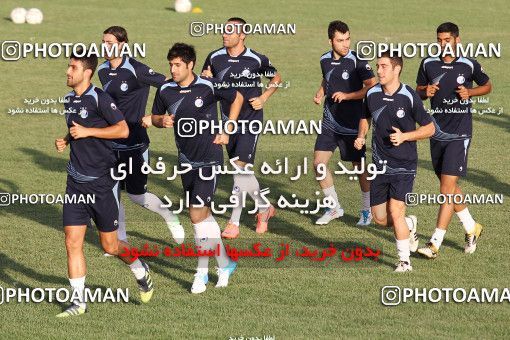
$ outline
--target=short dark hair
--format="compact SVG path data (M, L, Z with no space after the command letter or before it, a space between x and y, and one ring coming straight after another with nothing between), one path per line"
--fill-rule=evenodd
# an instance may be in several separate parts
M191 62L196 63L196 53L194 47L190 45L183 43L175 43L169 50L167 56L167 60L169 61L172 59L179 57L183 60L184 63L188 64Z
M385 51L378 56L379 60L381 58L388 58L390 59L390 63L394 69L397 65L401 67L401 69L399 74L399 76L402 71L403 67L403 58L400 56L394 54L392 55L389 51Z
M118 42L128 42L128 36L127 32L123 27L119 26L111 26L104 31L103 34L112 34L116 38Z
M242 18L238 17L232 17L228 19L227 22L237 22L244 25L245 23L246 25L246 21Z
M333 39L334 36L336 31L337 31L343 34L347 33L349 30L349 28L347 24L339 20L335 20L335 21L330 22L328 28L328 35L329 39Z
M71 55L71 59L73 59L77 60L81 62L84 69L85 70L89 69L92 70L92 75L93 75L97 67L98 63L98 58L96 54L94 53L88 53L82 48L80 47L76 49L78 50L72 52Z
M436 32L437 34L442 33L451 33L452 36L457 37L459 36L459 29L457 25L451 22L447 22L440 24L437 28Z

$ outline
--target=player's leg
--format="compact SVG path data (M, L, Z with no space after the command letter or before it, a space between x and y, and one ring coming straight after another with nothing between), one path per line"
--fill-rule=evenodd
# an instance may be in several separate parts
M359 183L361 192L361 204L362 206L360 215L360 219L356 225L365 226L370 225L372 218L370 206L370 181L367 180L368 174L365 170L358 178ZM353 166L360 166L361 163L353 162Z
M390 189L388 176L380 175L375 177L370 186L370 192L371 214L374 222L380 226L386 227L392 225L391 217L387 213L387 203L389 199L389 191Z
M456 214L460 220L464 228L465 232L465 242L464 251L469 254L473 253L476 249L478 240L483 230L483 226L479 223L475 222L468 209L466 204L454 204L454 210ZM457 184L455 191L455 195L463 196L461 189Z
M72 288L72 294L73 298L71 306L61 313L56 316L59 317L64 317L80 315L86 312L85 288L86 265L83 248L86 230L86 225L76 225L72 226L64 226L65 236L65 243L67 255L68 273L69 281Z
M442 142L440 150L438 146L438 142L431 143L431 148L432 154L441 152L442 157L437 162L433 162L434 168L440 180L440 193L446 195L463 195L458 183L459 177L466 175L467 163L467 158L470 139L456 141ZM426 247L420 249L419 253L431 259L437 257L438 253L454 211L461 221L465 231L465 252L470 253L474 252L483 228L481 224L475 222L465 204L454 204L454 202L448 201L441 205L439 210L436 227L435 231Z
M243 195L249 195L255 202L259 206L263 204L258 194L260 191L260 184L254 174L234 174L233 194L238 196L239 205L233 209L231 217L225 229L221 235L226 238L236 238L239 234L239 228L242 209ZM237 134L231 137L227 146L227 151L230 158L238 157L235 163L238 168L244 170L247 164L253 164L255 159L256 147L259 135L253 135L254 134ZM256 216L257 222L256 233L262 233L266 232L269 219L275 215L275 207L271 205L268 207L259 207L259 211Z
M124 251L125 248L130 249L130 245L127 243L118 239L117 230L105 231L105 229L99 230L100 242L104 251L112 256L115 256L128 265L134 276L139 287L141 299L142 303L146 303L151 299L154 289L152 279L148 265L143 261L139 259L133 261L128 257L120 256Z
M405 202L392 198L390 198L388 205L388 215L390 215L393 222L394 232L399 260L395 271L400 272L411 271L412 267L410 261L410 244L409 240L410 232L405 217Z
M148 178L147 174L143 174L141 171L143 164L149 162L149 149L148 147L122 152L130 155L129 156L133 165L132 174L128 174L126 181L126 191L131 201L149 210L158 214L164 219L175 242L181 245L184 240L184 230L177 216L168 209L162 207L163 203L157 196L152 193L147 191L147 182Z
M470 254L476 250L478 240L481 235L483 229L482 225L474 220L465 204L454 204L454 210L461 222L465 231L465 239L464 252ZM466 139L449 144L447 151L447 156L451 158L455 155L458 156L454 159L456 160L455 168L459 172L455 173L460 177L465 177L467 173L467 168L468 154L470 143L470 139ZM462 191L457 183L455 190L455 195L463 196Z
M228 257L221 238L221 229L211 213L210 206L212 202L216 188L216 177L211 180L207 180L200 178L199 171L202 171L202 176L208 178L212 176L212 167L206 167L182 175L183 186L185 190L189 190L190 204L190 218L193 225L196 246L204 250L214 250L218 268L218 281L216 287L223 287L227 286L229 278L238 264ZM197 271L191 289L191 293L201 293L205 291L208 280L208 263L209 259L206 255L198 258ZM205 206L197 207L202 201Z
M93 211L92 215L99 232L100 242L105 252L120 259L129 266L139 286L141 301L145 303L151 299L154 288L148 265L139 259L132 261L127 257L119 256L124 250L124 248L131 248L127 242L119 240L117 232L118 226L118 211L119 207L118 194L118 182L112 182L108 175L106 179L97 179L104 182L101 187L95 193L95 202L89 206ZM112 189L104 190L109 185Z
M439 212L437 220L436 227L433 233L429 242L423 247L418 249L418 253L430 259L433 259L437 257L438 253L446 232L447 226L443 226L439 224L439 216L442 214ZM432 165L436 175L440 182L441 187L441 180L443 169L446 166L447 162L445 158L445 153L447 142L437 141L431 138L430 142L430 146Z
M121 201L121 192L126 189L126 183L125 179L120 181L119 182L119 191L118 193L119 205L118 232L118 236L120 240L127 241L126 219L125 214L125 210L124 206ZM117 150L115 150L116 157L119 164L125 163L127 167L128 161L128 154ZM103 254L106 256L109 256L108 252Z
M360 167L361 165L362 159L365 159L366 153L366 145L361 150L357 150L354 146L354 142L357 136L343 135L339 141L339 147L342 161L347 161L352 162L353 167ZM372 219L370 205L370 183L367 179L368 175L365 164L364 171L358 178L361 191L361 205L360 218L357 225L362 226L366 226L370 224Z
M70 203L66 202L63 207L63 221L65 236L65 243L67 255L68 275L69 280L73 293L72 305L56 316L59 317L66 317L84 314L87 308L86 303L84 298L86 267L85 259L83 249L84 239L85 241L86 226L90 220L90 215L84 203ZM68 175L66 191L66 195L70 196L75 195L86 194L86 184L81 184L75 183Z
M338 141L340 137L331 131L326 129L323 129L322 133L317 136L316 142L314 148L314 167L315 173L318 178L325 177L319 180L319 184L326 198L329 197L334 201L335 205L334 209L326 209L325 213L316 222L316 224L321 225L327 224L334 219L342 217L344 213L338 198L334 184L334 180L331 172L328 167L328 163L337 147L339 146Z

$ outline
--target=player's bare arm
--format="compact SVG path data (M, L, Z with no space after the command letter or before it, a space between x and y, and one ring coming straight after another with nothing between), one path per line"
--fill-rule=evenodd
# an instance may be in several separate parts
M67 146L69 144L70 134L68 133L65 137L56 139L55 141L55 145L57 152L63 152L63 151Z
M459 86L457 90L456 91L460 98L465 100L470 98L470 97L486 95L492 91L492 85L490 81L489 80L486 84L472 88L467 88L463 86Z
M314 104L320 105L325 93L325 79L322 79L321 84L314 97L313 100L316 103Z
M158 128L169 128L173 127L174 121L174 117L176 117L172 114L173 115L151 115L151 120L153 125Z
M416 87L416 91L422 100L425 100L434 96L435 94L439 89L439 84L435 83L437 84L421 85L420 85Z
M243 95L238 91L237 91L235 100L232 103L230 107L229 118L229 120L236 121L237 121L239 115L241 110L244 99ZM217 144L226 145L228 144L229 140L229 134L227 133L223 133L218 135L217 135L213 143ZM229 125L225 128L229 129L229 133L233 133L232 129L233 129L232 125Z
M280 83L282 82L280 73L276 73L274 77L269 81L263 94L258 97L253 98L249 99L249 101L254 110L258 110L262 109L265 103L273 94L278 88Z
M370 126L370 122L367 118L364 118L360 119L358 131L358 135L354 143L354 146L357 150L361 150L364 145L366 144L366 140L365 138L369 130Z
M392 127L395 133L390 134L390 140L395 147L407 141L415 141L428 138L432 136L435 131L435 127L433 122L426 125L421 126L417 129L413 131L403 133L400 129L396 127Z
M364 87L358 91L347 93L339 91L334 93L331 98L336 102L340 102L346 100L356 100L363 99L367 92L369 88L375 85L376 81L375 77L363 81Z
M73 121L73 126L69 129L69 133L74 139L78 139L92 137L104 139L112 139L127 138L129 135L129 129L127 124L125 120L123 120L111 126L100 128L88 128L84 127Z

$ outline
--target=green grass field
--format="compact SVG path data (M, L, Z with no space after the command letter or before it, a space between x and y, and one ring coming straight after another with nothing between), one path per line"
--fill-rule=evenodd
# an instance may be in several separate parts
M347 216L321 229L313 225L314 217L300 214L295 210L279 211L261 241L276 244L282 239L294 244L325 248L331 240L337 245L357 243L380 247L384 254L378 264L324 267L314 264L281 266L240 264L227 289L216 290L212 285L199 297L189 293L196 260L177 261L164 257L146 259L153 269L156 292L148 305L140 305L136 285L128 268L115 259L103 257L95 230L88 230L85 247L88 269L86 285L94 287L130 288L130 303L89 304L90 313L77 318L59 320L54 317L63 307L56 303L12 303L0 305L0 338L214 338L274 336L278 338L463 338L482 339L510 337L510 310L508 304L409 303L394 307L382 306L380 299L381 287L388 285L423 288L508 287L510 281L509 236L508 228L510 184L508 175L510 139L510 101L506 95L510 90L510 30L507 1L431 2L409 1L400 3L393 1L338 2L332 1L193 1L204 10L202 14L179 14L171 10L174 1L37 1L1 0L0 40L18 40L24 42L99 42L104 29L113 24L127 28L131 42L147 43L147 57L141 61L168 75L166 56L169 46L175 42L192 43L198 52L197 68L201 67L207 54L221 45L221 37L212 35L196 38L189 35L189 23L193 21L222 22L229 16L240 16L257 23L296 23L297 35L259 36L248 37L247 45L268 56L291 86L277 92L265 106L265 119L320 119L322 112L311 100L321 80L319 57L329 48L326 31L329 21L340 18L349 24L353 41L366 40L397 42L426 42L435 40L435 29L441 22L452 21L460 25L462 41L502 43L502 58L479 59L493 83L489 106L505 108L503 115L474 115L474 136L470 150L468 175L460 184L467 194L505 194L504 205L470 206L470 212L487 228L476 252L470 256L463 254L464 233L458 219L454 217L439 257L433 261L412 257L414 272L403 275L392 273L397 257L392 231L374 226L361 229L355 226L360 204L358 184L338 175L334 181ZM29 59L13 62L0 61L0 123L2 127L0 155L0 192L21 193L65 193L67 152L58 155L54 149L54 139L65 134L65 118L57 114L7 114L8 108L22 106L25 98L56 98L70 91L65 84L66 59ZM68 287L63 230L61 223L62 206L57 205L17 205L0 208L0 287ZM128 224L128 236L134 246L146 244L172 245L168 230L159 216L135 205L123 196ZM296 161L306 156L312 159L315 136L280 136L262 136L258 146L257 163L287 156ZM280 195L313 198L318 186L311 174L295 183L282 176L260 178L261 186L270 188L273 202ZM431 167L428 142L419 142L419 168L414 192L435 193L440 188ZM172 131L150 128L152 162L160 156L171 165L177 160ZM418 217L420 244L426 243L435 226L438 206L425 205L407 209ZM43 25L15 25L8 20L10 10L18 6L41 8L45 16ZM158 195L179 198L181 194L180 180L170 182L161 176L151 176L148 189ZM413 87L420 58L405 60L402 80ZM244 239L257 238L252 217L244 213L241 232ZM232 184L231 178L222 178L217 196L225 200ZM187 213L181 216L187 233L187 242L192 242L192 229ZM226 225L227 217L217 216L220 225ZM155 91L151 89L150 106Z

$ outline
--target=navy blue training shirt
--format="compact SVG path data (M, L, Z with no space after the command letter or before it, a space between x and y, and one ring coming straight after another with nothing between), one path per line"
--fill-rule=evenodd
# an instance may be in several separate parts
M114 99L119 108L124 114L131 133L127 139L115 140L114 148L118 150L139 148L149 144L149 139L146 129L141 126L141 121L145 114L146 106L150 90L150 86L159 87L165 82L165 76L154 71L146 65L130 57L123 57L122 63L115 69L112 68L109 61L106 61L99 66L97 73L105 91Z
M443 141L464 139L472 136L472 120L471 103L468 101L462 101L455 91L462 85L467 88L473 88L473 82L479 85L484 85L489 81L489 77L486 75L481 66L476 60L462 57L457 58L448 64L438 57L434 58L430 57L422 60L417 76L417 85L422 86L427 85L438 84L439 89L431 99L431 108L434 112L433 116L436 122L436 134L431 138Z
M263 120L263 110L254 110L249 103L249 99L260 96L263 92L261 86L262 77L272 79L277 71L266 56L246 47L242 53L235 57L229 55L226 48L221 48L210 53L206 59L203 68L204 71L210 66L214 77L221 82L225 82L243 95L244 99L239 118L241 120ZM222 120L227 120L230 107L230 103L222 99L221 104Z
M111 97L105 92L91 84L81 96L77 96L73 90L65 96L66 100L65 107L66 112L65 116L68 129L73 126L73 121L82 126L89 128L104 128L115 124L125 119L124 116L118 108ZM112 146L112 141L93 137L83 138L76 140L70 136L70 159L67 169L70 176L77 182L89 182L109 173L111 168L115 166L117 161Z
M179 154L179 164L191 164L194 169L206 166L219 165L223 163L223 153L221 145L213 144L216 134L209 131L200 134L197 129L187 130L190 124L199 127L199 121L218 122L217 102L223 100L231 104L235 99L238 92L234 89L216 88L217 80L213 78L204 78L194 75L194 80L188 87L182 87L172 81L168 81L159 88L155 97L152 109L152 115L174 114L174 128L176 143ZM193 137L193 132L197 132Z
M347 100L337 103L332 100L332 95L336 92L340 92L349 93L361 90L364 86L363 81L373 78L374 74L369 64L365 61L358 58L355 52L349 51L347 55L338 59L334 59L333 51L331 50L321 56L320 62L323 78L325 81L325 95L324 108L323 127L331 130L338 134L349 135L357 135L363 100Z
M382 169L382 165L379 161L387 161L386 168L386 174L390 175L395 174L415 174L417 166L417 149L415 141L407 141L395 147L390 140L390 134L395 132L392 127L400 129L403 133L416 130L416 122L421 126L431 123L432 119L426 111L420 98L416 92L409 86L401 83L396 92L391 96L384 93L381 85L377 84L368 90L363 103L362 118L372 119L373 128L372 147L373 161L376 165L378 170Z

